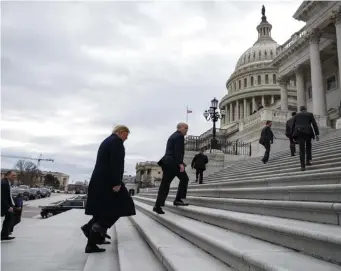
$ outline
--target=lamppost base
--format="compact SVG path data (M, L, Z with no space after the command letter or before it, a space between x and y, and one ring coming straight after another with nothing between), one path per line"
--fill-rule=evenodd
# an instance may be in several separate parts
M211 140L211 149L220 150L220 144L219 144L217 139L213 138Z

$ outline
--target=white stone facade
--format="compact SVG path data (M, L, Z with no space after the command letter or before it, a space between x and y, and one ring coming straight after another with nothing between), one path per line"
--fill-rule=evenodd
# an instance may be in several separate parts
M316 115L327 117L327 125L336 128L336 121L340 118L341 96L339 64L341 60L341 22L340 18L341 10L341 2L337 1L304 1L293 16L297 20L304 21L306 24L302 29L292 35L290 39L282 45L277 48L276 56L272 63L272 66L278 68L278 72L283 81L296 81L297 91L297 107L304 105L312 112ZM286 94L284 91L281 100L286 101Z

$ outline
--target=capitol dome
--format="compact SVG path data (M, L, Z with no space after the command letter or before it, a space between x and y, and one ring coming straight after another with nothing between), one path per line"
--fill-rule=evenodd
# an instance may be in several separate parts
M272 39L271 34L272 25L267 22L265 14L262 17L262 21L257 27L258 34L258 38L254 45L243 53L239 59L236 65L235 70L237 70L246 66L254 64L261 62L270 62L274 59L276 54L276 50L279 45Z
M221 122L221 128L226 129L237 128L239 123L245 120L250 121L249 117L253 119L255 113L263 108L276 108L280 107L280 101L281 97L280 88L277 76L278 74L278 69L271 65L276 56L276 50L279 45L271 36L272 25L267 20L265 13L265 8L263 5L261 21L256 28L258 35L257 39L253 45L242 54L238 60L234 71L230 76L226 83L227 93L221 100L219 104L219 108L225 111L225 115ZM289 100L295 99L294 89L288 88Z

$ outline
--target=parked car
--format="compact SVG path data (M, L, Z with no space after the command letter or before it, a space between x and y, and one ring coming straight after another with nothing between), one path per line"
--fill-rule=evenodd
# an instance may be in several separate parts
M20 193L22 194L25 201L29 200L30 198L30 192L28 188L23 187L19 186L19 187L12 188L12 194L13 198Z
M32 199L39 199L41 198L41 194L39 189L37 188L30 188L29 191L30 195L29 193L29 198Z
M40 189L41 197L45 198L43 197L49 197L51 193L50 194L50 190L46 188L40 188L39 191Z
M50 205L44 206L40 206L41 208L41 213L40 213L42 218L48 218L54 215L67 211L71 209L84 209L85 207L86 198L81 198L83 199L76 197L78 198L64 200Z

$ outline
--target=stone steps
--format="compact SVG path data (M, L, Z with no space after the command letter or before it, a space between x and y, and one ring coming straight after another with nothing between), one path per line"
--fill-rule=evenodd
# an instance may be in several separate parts
M261 215L279 217L300 220L321 223L336 225L341 225L341 203L323 202L288 201L284 200L262 200L244 199L222 198L188 196L185 201L192 205L238 212L257 214ZM139 200L145 198L156 200L156 194L143 194L143 196L135 196L135 198ZM167 196L170 201L175 201L175 195L174 194Z
M165 215L157 215L152 210L152 206L142 202L137 199L135 201L137 209L142 212L147 216L157 221L165 227L212 255L234 269L242 271L249 270L285 270L300 271L305 270L316 271L327 270L332 271L341 270L341 266L298 252L288 248L257 239L253 237L212 225L180 215L168 211ZM337 241L336 237L327 241ZM200 268L195 270L209 270ZM154 233L155 232L151 232L151 237ZM201 209L199 213L204 212Z
M232 271L233 269L229 268L226 264L215 258L203 250L182 238L175 232L173 232L156 221L151 217L137 210L137 215L130 217L131 222L132 222L143 237L164 267L160 267L157 269L148 268L145 263L143 263L143 259L140 267L136 265L134 256L133 254L131 260L136 268L130 270L134 271L137 270L160 271L164 270L173 271L204 271L208 270L227 271ZM148 258L144 260L148 263ZM139 263L139 256L137 260ZM124 268L122 271L126 271Z
M267 164L263 164L259 159L251 163L229 166L225 168L218 172L208 176L208 179L224 176L228 173L238 173L243 172L246 170L256 170L273 169L279 166L283 167L296 166L300 166L299 155L293 157L289 155L286 157L282 157L282 159L271 159ZM320 157L336 158L341 158L340 151L341 153L341 142L340 146L336 146L324 149L314 153L313 158L313 164L319 161Z
M328 184L326 185L309 185L268 187L239 188L229 188L193 189L188 189L188 196L221 198L244 199L273 200L298 201L323 202L328 202L337 203L341 202L341 184ZM152 191L148 193L157 195L157 191ZM175 196L176 191L172 190L170 194ZM143 196L144 192L137 195Z
M165 209L174 213L213 225L229 230L250 236L276 244L300 251L323 260L341 264L341 227L334 225L327 225L303 221L251 214L242 213L196 206L178 207L173 206L172 202L165 203ZM152 206L150 208L154 205L155 201L151 199L138 197L137 200Z

